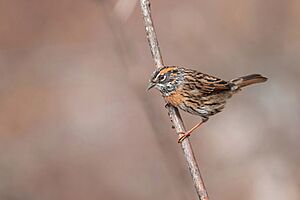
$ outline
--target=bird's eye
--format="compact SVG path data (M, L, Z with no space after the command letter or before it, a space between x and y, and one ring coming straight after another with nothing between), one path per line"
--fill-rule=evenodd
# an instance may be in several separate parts
M166 80L167 76L166 75L162 75L161 77L160 75L160 82L162 82Z

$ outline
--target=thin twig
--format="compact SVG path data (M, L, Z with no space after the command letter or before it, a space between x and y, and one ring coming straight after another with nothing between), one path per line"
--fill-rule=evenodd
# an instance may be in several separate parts
M151 15L150 4L150 0L140 0L141 7L144 20L145 27L148 41L153 59L157 68L161 67L163 66L163 62L159 47L158 41L156 35ZM181 146L189 168L197 194L200 200L208 200L208 195L204 185L203 179L202 179L199 168L194 156L193 150L190 143L188 138L185 138L181 144ZM181 117L177 108L171 105L165 106L168 110L169 115L177 134L179 134L186 131Z
M188 196L186 188L183 188L186 184L187 180L182 173L178 173L183 170L183 166L180 165L176 168L172 167L178 163L180 154L175 153L176 146L170 145L165 145L166 139L167 138L170 140L167 136L162 134L167 128L163 128L159 127L155 121L159 121L162 119L162 115L158 113L153 112L153 105L151 104L149 99L145 98L144 89L138 88L141 87L137 84L134 84L131 79L128 79L129 68L134 65L134 61L132 55L135 53L130 50L132 46L128 37L127 30L122 27L123 17L121 20L118 15L111 15L110 10L107 6L111 6L109 1L101 2L102 7L101 13L105 20L107 26L110 30L114 38L114 44L115 50L118 55L118 61L122 71L125 75L127 72L127 76L123 76L126 80L135 91L135 93L139 99L145 111L146 116L150 119L154 118L157 120L152 120L150 123L155 134L154 136L157 146L163 157L163 161L168 169L168 176L172 182L172 191L178 199L187 199ZM178 174L181 176L178 179ZM176 189L178 188L182 188L181 190Z

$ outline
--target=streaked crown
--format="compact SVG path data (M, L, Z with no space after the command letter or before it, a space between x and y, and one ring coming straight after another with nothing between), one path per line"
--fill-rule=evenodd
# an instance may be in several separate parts
M153 72L149 82L148 90L154 87L161 91L163 94L163 95L167 96L172 93L171 92L175 91L178 86L183 80L183 69L173 66L166 66L159 68Z

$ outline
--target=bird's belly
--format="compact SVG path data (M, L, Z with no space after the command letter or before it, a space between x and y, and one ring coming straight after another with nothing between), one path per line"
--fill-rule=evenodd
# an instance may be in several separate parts
M175 93L165 97L166 101L174 106L179 108L189 113L203 117L208 117L218 113L223 110L226 102L226 98L230 98L231 94L220 94L203 97L199 97L195 99L188 98L179 93Z
M185 97L181 94L179 93L175 93L165 97L166 101L174 106L179 108L185 111L195 115L205 116L209 115L209 112L206 107L201 106L201 101L192 103L188 101L187 97Z
M191 106L193 105L188 105L187 102L182 102L184 103L181 103L178 107L183 110L192 114L197 115L203 116L207 116L209 113L207 109L207 108L199 106L197 107Z

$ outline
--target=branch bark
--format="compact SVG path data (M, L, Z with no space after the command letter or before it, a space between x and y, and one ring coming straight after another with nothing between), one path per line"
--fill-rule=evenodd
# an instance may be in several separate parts
M158 42L151 15L150 0L140 0L140 3L146 31L147 39L150 47L151 53L155 63L156 67L158 68L163 66L163 62ZM208 195L202 178L200 172L199 168L194 155L192 147L188 138L185 138L181 144L182 149L187 162L188 167L190 171L195 188L197 192L198 198L201 200L208 200ZM177 108L173 106L168 104L166 107L172 123L175 128L177 134L179 134L186 131L181 117L179 112Z

